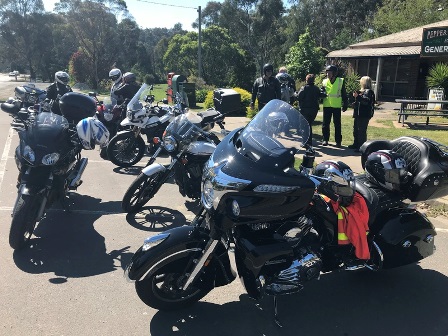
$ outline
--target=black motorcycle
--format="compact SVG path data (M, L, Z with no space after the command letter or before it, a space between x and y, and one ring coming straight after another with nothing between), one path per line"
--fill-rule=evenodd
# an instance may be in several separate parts
M15 87L14 91L15 97L10 97L3 103L1 105L2 110L12 111L12 113L18 113L19 110L23 108L27 110L30 108L30 112L34 110L34 105L38 105L40 109L46 111L50 111L50 102L46 98L46 91L35 87L34 83L30 83Z
M67 117L47 112L28 113L24 108L14 115L13 128L18 131L20 142L15 152L15 159L19 174L17 183L18 193L13 209L9 240L10 245L14 250L24 247L32 235L36 225L42 218L46 210L56 201L60 201L65 208L65 202L69 191L75 190L82 183L81 177L89 159L81 157L81 149L93 149L96 140L108 139L107 130L100 122L92 118L86 120L82 117L93 116L95 112L95 102L88 96L76 93L72 93L66 97L61 98L61 111ZM98 129L99 133L93 134L89 124L92 119ZM13 110L4 109L10 114ZM78 128L77 120L81 120Z
M165 182L173 176L181 194L192 199L199 199L201 194L201 181L203 168L205 163L213 152L220 139L213 133L209 132L213 123L222 121L225 117L217 111L208 111L197 114L188 112L177 116L167 127L160 142L160 147L150 159L147 165L129 187L122 200L122 209L126 212L135 212L142 208L158 191ZM163 165L154 161L161 150L168 152L171 158L171 164Z
M229 259L229 245L233 247L238 274L250 298L259 299L265 294L274 296L275 316L277 320L276 296L299 292L308 281L319 278L321 273L336 270L377 270L397 267L416 262L433 254L435 230L428 218L404 202L406 198L419 201L426 198L437 197L448 194L448 157L441 146L431 141L404 137L389 143L371 144L364 149L366 153L387 145L411 154L406 160L416 160L415 170L407 192L390 192L367 181L363 175L356 178L354 183L342 175L338 177L312 175L314 158L312 150L306 150L299 168L295 164L295 155L308 138L309 126L304 117L289 104L279 100L273 100L266 105L245 128L234 130L219 144L204 168L201 199L205 212L197 217L192 224L172 229L146 239L132 258L125 271L127 279L134 282L137 294L145 304L159 310L171 310L183 308L198 301L214 288L228 284L236 278ZM320 193L324 192L333 197L338 197L336 192L350 186L364 198L369 213L367 241L370 257L362 267L352 268L344 263L353 252L353 245L338 245L338 217Z

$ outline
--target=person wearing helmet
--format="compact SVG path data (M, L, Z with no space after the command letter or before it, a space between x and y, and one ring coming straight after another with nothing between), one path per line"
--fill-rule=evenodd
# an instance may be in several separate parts
M297 99L299 104L301 114L305 117L310 127L310 135L306 143L312 147L312 125L317 115L319 108L319 103L320 99L325 97L325 95L314 83L315 78L314 74L308 74L306 77L306 85L302 86L299 91L297 95Z
M336 147L340 148L342 140L341 123L341 111L346 112L348 105L348 100L346 91L344 78L337 77L338 68L334 65L327 65L326 70L327 78L322 81L323 90L325 90L326 96L323 100L323 118L322 129L323 141L322 145L327 147L330 136L330 125L332 116L335 130L335 137Z
M61 115L61 112L59 106L59 100L64 94L68 92L72 92L72 90L68 83L70 79L69 74L63 71L59 71L55 73L55 81L51 85L47 87L46 91L47 91L46 99L50 100L52 101L51 106L51 112Z
M125 99L132 99L133 97L137 92L140 88L140 86L136 81L136 76L134 73L130 72L126 72L123 76L121 85L116 89L112 92L118 97L117 104L120 104L119 105L123 103Z
M287 67L283 66L279 68L279 71L276 77L280 82L281 84L281 99L285 101L290 103L292 105L295 99L293 94L296 90L296 87L294 79L287 73Z
M113 82L111 87L110 92L111 101L115 103L117 102L119 98L114 92L122 83L122 73L120 69L117 68L113 68L109 73L109 79Z
M273 66L270 64L265 64L263 67L263 75L255 80L253 85L252 92L252 96L251 100L250 107L253 108L255 103L255 100L258 99L258 110L261 110L270 100L275 99L281 99L281 85L278 79L273 76Z

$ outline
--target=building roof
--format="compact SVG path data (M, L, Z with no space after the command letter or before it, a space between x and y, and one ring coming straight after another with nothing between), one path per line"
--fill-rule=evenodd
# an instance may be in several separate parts
M421 52L421 46L423 30L424 28L448 26L448 20L445 20L410 29L396 33L365 41L354 44L344 49L330 52L326 57L331 58L365 57L370 56L378 57L381 56L419 55Z

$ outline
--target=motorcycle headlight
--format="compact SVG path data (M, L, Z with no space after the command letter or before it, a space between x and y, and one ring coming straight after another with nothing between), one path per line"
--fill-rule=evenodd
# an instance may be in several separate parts
M23 158L27 161L31 163L34 163L35 159L35 154L33 150L32 150L30 146L26 145L24 148L23 154Z
M145 251L146 251L158 245L167 239L170 235L171 234L166 233L162 233L155 236L150 237L144 240L144 242L142 246L142 250Z
M169 152L171 152L175 150L177 146L177 143L175 139L171 136L168 136L163 138L163 147Z
M201 195L203 206L207 209L211 209L213 205L214 191L212 182L208 179L207 179L203 182L202 195Z
M54 165L59 159L60 155L57 153L46 154L42 159L42 164L47 165Z

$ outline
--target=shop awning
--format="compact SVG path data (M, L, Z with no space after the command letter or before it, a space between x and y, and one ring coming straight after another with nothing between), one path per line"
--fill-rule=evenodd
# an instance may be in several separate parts
M379 48L348 48L340 50L333 51L326 55L327 58L349 58L370 57L393 56L416 55L420 55L421 51L421 46L419 45L417 46L389 47Z

